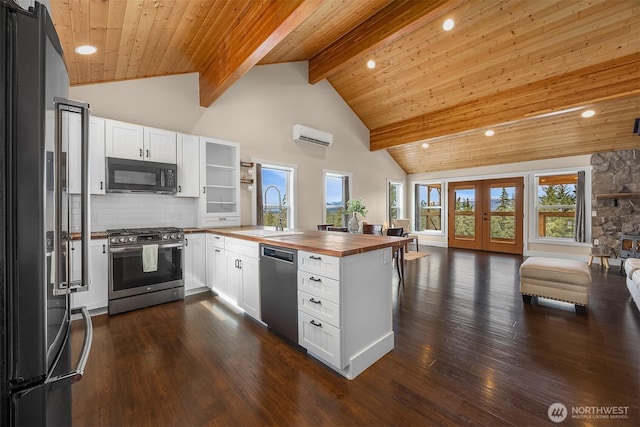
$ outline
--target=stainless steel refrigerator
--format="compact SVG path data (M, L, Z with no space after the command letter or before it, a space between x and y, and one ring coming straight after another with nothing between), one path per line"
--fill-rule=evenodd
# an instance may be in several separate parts
M88 105L67 100L69 82L60 43L46 8L38 3L25 11L9 0L0 0L0 154L0 389L2 396L0 403L0 426L38 426L71 425L71 384L82 377L91 344L91 321L86 308L71 310L71 292L86 289L89 284L89 207L87 134L88 136ZM71 172L80 174L81 188L79 216L81 239L81 278L68 277L72 270L69 244L71 223L68 184ZM82 347L77 346L72 361L70 332L72 315L81 315L85 329ZM69 117L72 113L81 116L80 152L69 151Z

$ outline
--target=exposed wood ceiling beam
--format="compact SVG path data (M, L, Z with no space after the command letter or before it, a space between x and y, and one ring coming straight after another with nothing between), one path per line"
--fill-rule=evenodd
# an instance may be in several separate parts
M474 167L486 167L503 164L592 154L598 152L637 149L640 138L632 132L635 118L640 110L640 94L624 98L600 102L590 106L596 113L594 117L582 118L579 111L572 111L560 114L519 121L494 127L495 135L488 137L480 130L445 136L429 140L429 147L425 149L418 143L401 145L387 150L407 174L442 171Z
M391 43L414 30L428 21L434 19L461 4L465 0L404 0L393 2L320 52L309 60L309 83L314 84L329 76L344 65L363 58L368 54Z
M523 86L499 92L493 95L464 102L453 107L425 114L403 121L371 130L370 135L370 150L373 151L471 130L524 119L604 100L621 98L640 93L640 53L636 53Z
M321 4L323 0L291 0L284 2L276 0L271 0L266 2L252 2L249 10L243 17L242 21L235 26L227 39L227 44L224 48L210 53L206 66L200 73L199 81L200 93L200 105L207 108L232 85L251 69L255 65L272 49L303 21Z

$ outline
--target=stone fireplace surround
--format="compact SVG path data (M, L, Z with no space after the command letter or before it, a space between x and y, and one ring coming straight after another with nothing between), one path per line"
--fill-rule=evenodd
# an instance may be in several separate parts
M609 196L605 198L598 195L621 193L640 193L640 149L597 153L591 155L592 175L592 205L596 215L592 219L592 239L599 239L599 246L610 248L613 257L618 258L620 254L620 238L622 234L640 234L640 196L634 197L617 198Z

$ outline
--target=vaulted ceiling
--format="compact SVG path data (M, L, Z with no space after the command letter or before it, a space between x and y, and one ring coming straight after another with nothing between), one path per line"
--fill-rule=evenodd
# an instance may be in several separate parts
M549 1L545 0L175 0L50 0L54 22L64 48L72 84L76 85L193 72L199 72L201 106L208 106L255 65L308 60L310 85L326 78L369 129L371 150L386 149L407 173L413 173L559 157L640 146L640 137L632 135L633 119L640 116L640 4L638 0ZM78 56L73 48L90 43L99 49L93 56ZM585 107L596 110L596 116L586 121L578 116ZM456 22L452 31L444 31L441 24L449 17ZM489 127L496 132L492 138L482 135ZM377 63L373 70L365 65L371 58Z

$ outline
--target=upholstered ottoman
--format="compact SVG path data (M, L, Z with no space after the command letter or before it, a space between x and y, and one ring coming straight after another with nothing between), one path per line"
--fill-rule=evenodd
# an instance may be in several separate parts
M576 313L585 313L589 302L588 294L591 277L590 271L585 262L542 257L530 257L523 262L520 267L520 289L524 303L530 304L532 296L543 297L575 304Z

